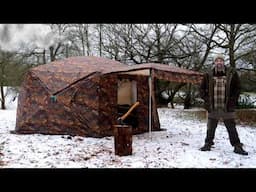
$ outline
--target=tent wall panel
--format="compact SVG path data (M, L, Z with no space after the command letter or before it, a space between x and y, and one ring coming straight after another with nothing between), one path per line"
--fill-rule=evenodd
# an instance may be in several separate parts
M100 132L98 122L99 115L98 110L98 89L99 85L96 78L84 80L75 86L67 90L63 93L56 95L56 102L51 101L51 96L39 82L37 79L29 77L24 83L24 85L20 93L19 99L18 116L16 124L16 133L31 133L54 134L65 134L87 136L98 136L96 132Z
M103 76L100 81L99 108L99 113L100 113L99 117L101 133L103 135L113 135L113 127L111 127L117 123L118 114L117 111L117 76L115 75L109 75L107 76Z

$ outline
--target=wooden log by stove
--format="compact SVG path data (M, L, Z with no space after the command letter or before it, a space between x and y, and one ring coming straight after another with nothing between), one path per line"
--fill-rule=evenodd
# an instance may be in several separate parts
M115 155L124 156L133 154L132 153L132 127L129 125L115 125L113 126L114 136L114 141Z

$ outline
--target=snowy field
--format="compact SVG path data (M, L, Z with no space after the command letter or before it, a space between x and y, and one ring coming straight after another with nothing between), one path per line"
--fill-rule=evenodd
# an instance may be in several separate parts
M206 120L200 120L190 117L185 118L182 114L183 109L175 109L163 108L159 109L159 115L161 127L163 131L134 135L132 145L133 153L129 156L116 156L114 152L114 137L96 138L90 138L75 136L75 137L56 135L42 135L38 134L26 135L21 135L11 134L10 131L15 129L17 98L14 102L9 99L7 101L7 110L0 110L0 167L3 168L256 168L256 144L255 146L256 131L255 127L238 125L237 127L240 138L244 145L244 149L249 152L249 156L242 156L234 153L233 148L229 142L228 135L225 127L220 123L216 131L215 144L211 151L207 152L200 151L199 148L203 145L206 131Z

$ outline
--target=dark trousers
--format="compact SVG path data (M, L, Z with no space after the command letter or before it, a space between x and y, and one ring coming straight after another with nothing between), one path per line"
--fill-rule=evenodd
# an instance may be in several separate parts
M223 119L226 128L227 128L228 133L230 142L232 146L239 144L240 144L240 140L237 132L236 127L235 119L225 119L224 121ZM213 141L215 134L216 129L219 120L217 119L208 118L207 127L207 135L205 140L205 144L206 143L214 144Z

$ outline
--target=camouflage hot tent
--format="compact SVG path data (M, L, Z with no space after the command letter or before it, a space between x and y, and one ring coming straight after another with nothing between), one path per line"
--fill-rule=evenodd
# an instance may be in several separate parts
M154 94L154 80L158 78L177 82L196 83L200 82L202 77L201 73L172 66L152 63L135 65L129 66L116 61L104 58L90 56L88 57L73 57L32 68L26 75L20 90L18 103L15 133L65 134L96 137L100 137L113 135L112 126L117 123L117 119L120 115L125 113L134 102L139 101L139 105L127 121L133 126L133 134L147 132L150 124L153 130L160 130L160 127ZM149 112L149 96L152 91L152 117ZM149 115L151 118L151 124L149 121Z

